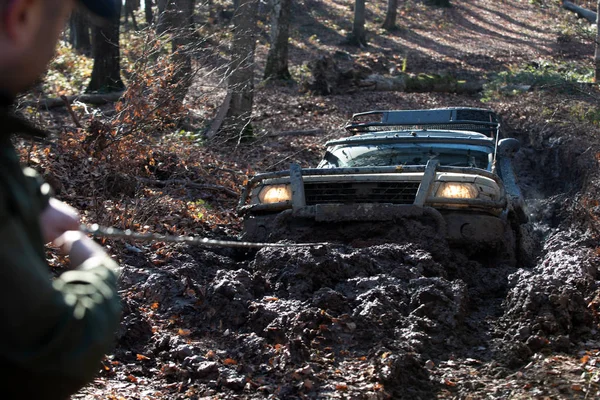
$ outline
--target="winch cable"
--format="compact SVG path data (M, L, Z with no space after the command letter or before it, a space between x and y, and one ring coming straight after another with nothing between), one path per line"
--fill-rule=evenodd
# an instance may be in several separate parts
M172 235L166 235L155 233L141 233L130 230L122 230L111 227L102 227L97 224L89 225L81 225L80 230L84 233L91 235L98 238L123 239L146 242L159 242L182 243L207 247L253 248L261 248L265 247L284 248L327 246L334 245L330 243L270 243L248 242L242 242L226 240L219 240L200 237Z

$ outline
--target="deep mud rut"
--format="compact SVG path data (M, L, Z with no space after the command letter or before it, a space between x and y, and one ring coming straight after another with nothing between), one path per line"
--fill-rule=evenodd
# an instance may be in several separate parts
M453 249L426 226L416 221L384 239L363 238L344 245L281 249L267 248L252 253L182 247L174 247L171 262L159 267L135 254L125 265L121 282L125 311L115 354L105 361L104 370L94 388L88 388L75 398L98 398L98 388L102 388L104 398L178 398L293 399L345 398L349 399L516 398L592 398L598 394L592 377L585 377L581 364L564 364L552 377L547 366L565 354L596 348L598 271L600 264L597 235L579 214L576 199L599 182L587 172L599 165L592 152L584 150L596 144L578 142L557 147L551 139L520 137L524 146L514 161L532 214L531 238L538 246L532 265L504 263L484 255L473 258ZM541 173L552 167L556 174Z

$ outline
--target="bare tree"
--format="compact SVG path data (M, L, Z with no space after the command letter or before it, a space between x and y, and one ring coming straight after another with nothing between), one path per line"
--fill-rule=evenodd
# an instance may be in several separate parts
M391 31L397 29L396 22L397 16L398 0L388 0L388 2L385 20L381 28Z
M79 10L75 10L71 15L69 22L69 40L74 49L84 54L91 54L90 26L90 23L85 13Z
M192 49L196 41L197 37L195 30L194 18L195 0L157 0L158 14L156 28L157 35L169 35L172 47L173 55L172 60L174 64L175 70L171 84L173 85L174 94L177 101L183 101L190 85L193 76L192 71Z
M291 0L272 0L271 31L271 45L268 54L264 75L264 79L286 80L290 80L291 76L288 66L288 51L289 33L291 9Z
M221 128L222 133L235 133L240 138L251 131L250 119L253 105L254 87L254 62L257 32L257 14L259 0L239 0L239 4L234 14L233 21L233 38L231 46L231 72L228 78L228 96L229 102L226 115Z
M595 49L595 81L600 83L600 0L598 0L597 5L596 30L597 30L596 34Z
M123 90L124 86L120 74L120 56L119 33L121 2L117 2L119 9L119 13L109 20L104 22L100 25L94 26L93 31L93 40L92 53L94 60L94 64L91 79L87 89L88 93L97 91L106 92Z
M192 71L192 48L195 41L194 8L195 4L195 0L172 0L174 7L173 13L170 18L172 26L172 39L173 59L176 69L173 78L174 89L176 90L176 99L182 101L187 93L193 76Z
M170 23L169 18L172 12L173 4L173 0L157 0L157 5L158 13L156 25L156 31L158 35L164 34L169 28L172 24Z
M139 30L135 15L135 11L139 9L140 7L140 0L125 0L125 6L124 4L125 10L124 16L125 18L125 24L128 24L128 20L130 16L131 17L132 23L134 30Z
M153 8L152 10L153 5L153 1L151 0L145 0L145 4L144 8L145 14L145 18L148 25L151 25L153 21Z
M347 40L347 43L350 44L363 47L363 46L367 46L365 23L366 17L365 0L355 0L354 13L353 27L352 31Z

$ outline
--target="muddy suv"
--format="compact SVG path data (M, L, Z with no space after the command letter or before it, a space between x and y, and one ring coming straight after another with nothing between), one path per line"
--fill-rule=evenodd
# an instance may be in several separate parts
M451 242L490 245L506 240L518 225L527 222L523 199L515 180L511 163L512 155L520 148L517 139L500 139L500 125L497 115L491 110L475 108L443 108L426 110L372 111L354 115L346 130L355 135L328 142L324 157L316 168L303 169L295 163L286 171L260 174L251 179L243 190L238 209L244 216L244 239L259 241L289 238L308 240L316 237L312 233L297 235L309 228L329 228L333 225L364 221L385 223L414 218L433 221L436 231Z

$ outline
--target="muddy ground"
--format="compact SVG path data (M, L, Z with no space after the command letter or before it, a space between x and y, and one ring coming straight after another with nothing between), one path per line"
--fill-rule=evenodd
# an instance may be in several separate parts
M587 398L598 395L597 376L586 376L584 365L577 363L552 375L552 368L537 372L540 364L551 363L554 357L598 348L597 312L598 239L579 216L568 198L581 195L582 187L553 186L548 194L542 181L524 174L525 193L544 193L544 198L529 198L535 234L542 246L533 266L509 265L482 257L471 259L452 248L427 227L415 222L410 233L390 243L373 243L360 239L349 245L282 249L267 248L250 253L228 250L216 251L179 247L170 263L157 267L135 254L125 263L121 283L126 310L116 352L106 362L102 376L110 380L108 393L127 393L127 398L220 398L253 399L349 398L354 399L507 398ZM575 146L541 152L525 145L518 157L521 172L527 174L527 164L543 169L556 162L561 168L585 142ZM584 154L578 157L581 170L566 169L574 176L585 174L583 168L598 167L597 160Z
M600 145L597 126L583 124L584 130L563 123L566 102L597 104L598 93L582 97L533 90L487 104L501 113L505 135L520 139L523 148L516 154L515 168L531 214L530 236L535 250L530 260L512 265L482 253L474 257L450 246L426 225L414 220L399 227L393 234L379 226L361 227L362 236L339 245L251 251L175 246L168 247L168 262L156 260L156 244L117 245L123 268L121 291L125 311L115 350L104 362L99 378L74 399L433 399L595 398L600 395L600 376L595 364L600 354L600 335L598 331L600 247L599 240ZM425 16L405 19L401 32L378 39L369 50L342 49L358 59L367 52L398 50L409 57L409 72L449 71L458 75L479 77L513 63L545 57L584 59L590 55L589 46L558 31L565 18L554 2L532 2L460 1L447 11L418 6L403 10ZM266 87L257 88L255 119L259 131L281 131L319 127L328 132L321 137L261 138L250 147L231 149L233 156L257 170L284 168L282 162L315 165L325 139L341 136L340 128L351 113L369 109L438 107L455 105L482 106L479 96L432 93L356 93L326 97L299 95L297 87ZM293 62L337 49L339 37L319 32L320 41L291 51ZM314 2L305 1L297 18L320 17ZM323 2L334 11L351 15L345 4ZM310 23L301 18L296 29L312 32ZM328 239L339 244L337 235ZM553 110L551 118L542 110Z

